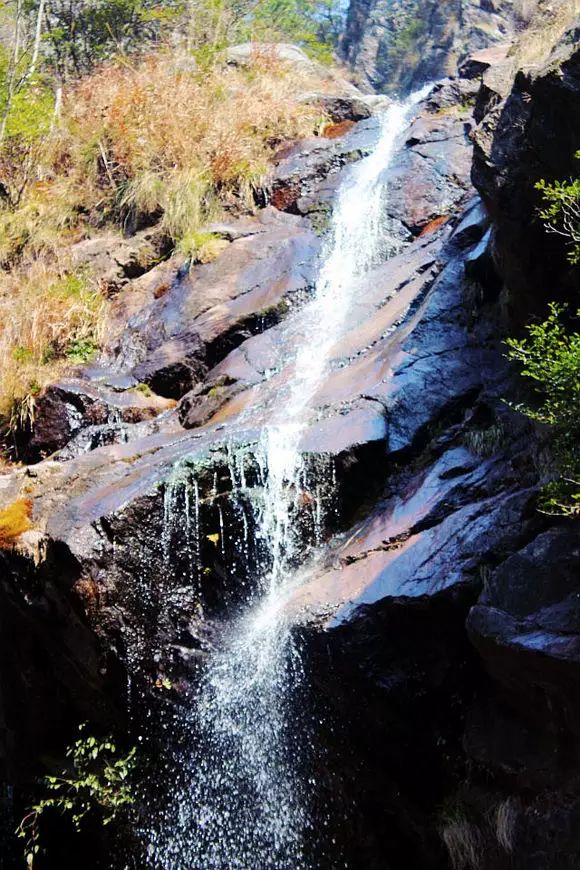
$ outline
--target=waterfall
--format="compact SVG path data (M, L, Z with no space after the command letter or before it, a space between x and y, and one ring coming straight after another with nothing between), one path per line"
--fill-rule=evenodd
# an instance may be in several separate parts
M379 178L399 143L414 105L429 92L427 88L402 103L393 103L384 116L374 152L349 169L338 193L328 239L323 251L315 295L284 327L284 347L289 348L282 371L283 381L273 392L255 456L262 474L261 498L255 499L255 524L261 555L256 586L243 613L225 625L205 666L196 699L188 716L185 731L193 735L180 754L181 771L177 774L173 794L149 842L149 858L153 867L198 870L307 870L312 867L304 846L311 825L309 772L310 727L301 705L304 677L300 652L285 613L284 603L298 579L298 569L308 554L299 518L305 502L312 505L313 547L321 534L334 474L329 461L307 462L300 449L303 434L316 411L315 397L330 364L332 347L348 329L349 314L357 278L380 261L384 245L384 190Z

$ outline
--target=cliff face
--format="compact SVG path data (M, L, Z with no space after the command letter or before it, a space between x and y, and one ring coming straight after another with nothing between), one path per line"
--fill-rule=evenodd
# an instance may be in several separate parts
M455 72L459 63L473 52L509 38L516 20L512 0L351 0L341 48L342 57L354 68L361 83L382 92L405 93L429 81L435 81Z
M580 62L576 48L580 41L580 13L579 0L567 0L554 4L540 0L528 28L508 56L484 70L475 113L479 123L473 137L475 147L472 177L494 219L494 255L508 291L506 300L514 316L521 321L545 306L547 287L555 300L577 302L578 272L565 260L561 238L547 233L538 215L542 201L535 184L542 179L552 182L575 177L579 163L575 157L580 141L580 114L577 107L580 94Z
M343 772L344 804L354 806L350 842L366 842L368 850L358 867L465 867L492 870L574 870L580 861L578 784L580 769L578 756L580 661L577 610L570 605L579 591L580 537L578 522L544 518L533 507L539 454L530 448L536 433L514 428L515 421L497 399L510 388L508 381L498 385L488 382L468 405L490 434L498 424L505 434L504 444L474 466L464 463L448 435L461 429L450 427L419 449L416 473L409 456L400 478L391 476L387 495L366 521L352 529L338 555L342 568L332 565L311 587L315 606L339 590L339 607L325 623L326 635L312 638L317 686L327 688L338 726L332 736L333 764ZM485 302L476 316L479 331L489 316L500 316L492 331L513 330L554 298L578 302L579 274L568 266L562 242L548 235L537 218L536 180L571 176L579 137L580 77L577 2L541 3L532 28L504 61L487 65L467 64L465 73L482 75L475 113L473 177L492 225L480 224L478 287ZM451 284L462 300L446 326L449 333L466 311L473 251ZM431 495L447 479L453 487L440 504L430 502ZM499 371L491 347L486 372ZM441 278L431 290L431 304L443 290ZM431 513L416 515L416 507L431 503ZM448 478L448 461L460 463ZM466 216L473 230L480 218ZM442 837L449 854L439 850Z

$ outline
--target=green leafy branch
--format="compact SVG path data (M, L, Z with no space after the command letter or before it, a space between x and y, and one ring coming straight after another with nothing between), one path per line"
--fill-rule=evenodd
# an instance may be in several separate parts
M544 207L540 212L540 217L544 220L549 231L565 238L570 248L568 256L569 262L574 265L580 264L580 177L566 181L556 181L550 184L543 179L536 184L536 189L542 193L544 203ZM576 155L576 159L580 159L580 150Z
M551 303L549 316L544 322L527 326L528 337L521 340L511 339L507 341L509 359L519 364L522 376L533 381L535 402L515 406L530 418L552 427L555 433L554 444L561 472L560 479L549 484L544 488L540 509L545 513L570 516L580 515L580 333L568 331L561 318L566 308Z
M49 795L33 805L22 820L16 832L19 838L25 841L25 859L28 867L33 868L35 859L41 850L41 819L47 810L57 811L68 816L77 832L81 831L84 820L89 814L98 813L103 825L108 825L116 819L120 811L135 802L130 787L130 776L134 768L136 751L134 746L126 755L120 753L112 737L101 739L85 734L86 724L80 727L81 736L67 751L66 756L71 759L71 769L58 776L48 776L43 780Z

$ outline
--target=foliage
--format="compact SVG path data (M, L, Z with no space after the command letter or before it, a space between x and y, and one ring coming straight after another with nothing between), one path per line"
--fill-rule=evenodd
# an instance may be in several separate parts
M91 71L95 66L117 53L126 53L143 48L161 39L175 19L183 9L185 3L166 0L161 4L155 0L50 0L46 13L47 30L45 40L45 50L48 62L57 72L60 79L65 80L72 75L79 76Z
M422 34L425 28L425 23L420 14L409 16L404 25L397 33L394 45L394 50L397 55L405 55L414 47L417 41Z
M511 339L507 341L509 349L508 358L520 365L522 375L533 382L536 403L518 406L525 413L533 419L553 427L555 435L555 445L561 469L561 478L545 488L541 508L544 512L571 516L580 514L580 333L567 331L562 318L564 308L551 303L549 315L545 322L528 326L528 337L521 340Z
M11 547L18 538L18 537L31 528L32 502L28 499L18 499L5 508L0 511L0 549L7 549Z
M539 214L546 223L549 230L563 237L569 248L568 258L570 263L574 265L580 265L580 177L567 181L556 181L550 185L544 179L536 184L536 188L543 194L544 207ZM580 150L575 156L580 160Z
M178 247L180 252L193 262L198 263L208 263L216 259L223 250L228 247L229 242L210 232L199 231L186 234L181 239Z
M32 868L35 860L41 850L41 821L46 811L57 811L68 816L77 832L81 830L84 821L87 816L96 814L104 826L116 820L119 814L134 802L130 786L130 778L135 766L136 749L132 748L128 753L122 754L111 737L99 739L86 733L86 726L81 726L79 739L67 750L66 756L70 759L70 769L59 776L47 776L44 781L48 795L31 808L18 827L17 835L25 841L25 856L28 867Z
M338 43L343 24L343 17L341 6L331 0L260 0L256 3L245 34L240 35L260 41L269 41L286 40L300 45L314 58L323 62L331 62L333 54L332 50Z
M329 59L332 48L337 45L344 17L343 5L335 0L162 0L13 0L5 0L0 7L5 9L19 43L18 81L30 64L36 28L39 24L42 37L40 44L41 66L61 84L91 72L95 67L115 56L149 51L164 41L176 45L185 37L186 50L199 52L200 56L211 57L231 43L250 40L295 42L320 58Z

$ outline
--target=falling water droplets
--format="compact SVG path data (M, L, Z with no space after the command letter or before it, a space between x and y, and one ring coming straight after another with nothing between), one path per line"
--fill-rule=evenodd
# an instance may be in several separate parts
M314 750L314 728L305 701L307 684L302 657L284 605L299 579L297 569L324 540L331 518L338 512L336 467L332 456L307 456L301 446L315 405L316 394L331 363L332 348L347 329L357 279L380 259L386 245L382 224L385 192L379 180L404 130L413 104L424 95L419 93L404 104L393 104L386 114L376 149L351 169L339 191L314 297L284 325L285 346L291 349L283 364L284 387L276 393L252 456L248 447L227 446L226 464L231 485L228 503L239 528L238 541L226 540L227 524L215 474L209 498L218 499L221 556L225 565L230 550L255 568L254 590L239 617L217 626L217 639L205 665L193 703L180 726L185 736L180 749L168 802L149 829L149 862L153 868L180 870L312 870L306 842L313 838L311 796L317 783L308 772ZM199 491L195 482L185 501L187 538L200 535ZM165 494L164 553L171 554L175 484L169 483ZM195 563L200 571L199 544L192 543Z

